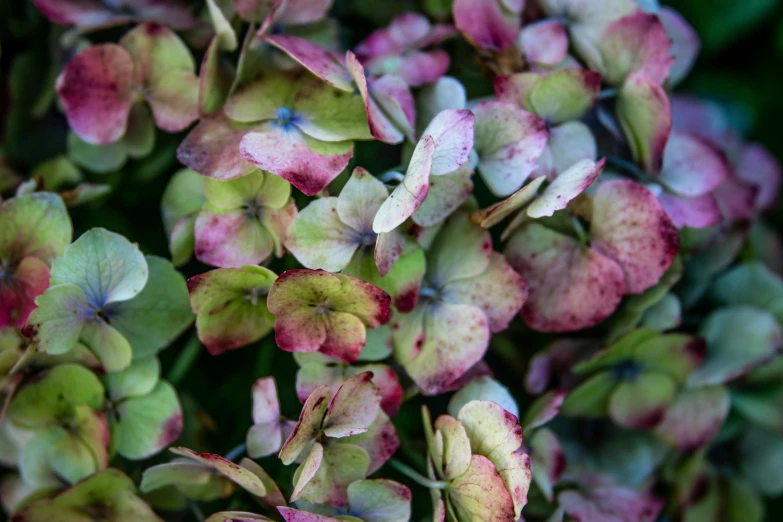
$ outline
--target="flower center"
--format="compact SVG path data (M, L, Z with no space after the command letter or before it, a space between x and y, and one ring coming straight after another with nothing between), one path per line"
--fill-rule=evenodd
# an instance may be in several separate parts
M244 297L248 301L254 306L258 304L260 300L268 294L266 290L262 288L254 288L247 291Z
M636 379L642 370L642 366L632 360L628 360L617 364L614 368L614 373L617 380L632 381Z
M290 126L295 120L295 116L292 110L288 107L280 107L277 111L277 120L278 124L284 127Z

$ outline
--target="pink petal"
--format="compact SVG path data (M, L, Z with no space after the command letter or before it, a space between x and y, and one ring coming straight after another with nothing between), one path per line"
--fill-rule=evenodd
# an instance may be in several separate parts
M226 214L216 214L204 208L198 216L195 226L195 255L201 262L219 267L238 268L244 265L256 265L267 259L274 252L274 242L269 233L255 217L249 217L244 209L237 210Z
M264 36L267 42L281 50L324 81L337 88L346 91L352 91L353 83L350 75L343 64L338 61L335 56L325 49L305 39L295 36L278 34ZM288 5L285 12L289 12Z
M562 22L555 20L544 20L523 27L517 41L518 45L525 55L526 59L530 62L549 65L555 65L566 59L569 43L566 26Z
M721 219L721 213L715 198L709 194L693 198L685 198L666 193L662 193L658 198L661 204L677 228L689 227L694 228L705 228L718 224Z
M349 51L346 56L346 62L348 69L351 73L359 91L365 103L370 131L375 138L385 143L394 144L400 143L405 139L405 135L383 112L374 99L370 95L364 69L356 57Z
M755 218L755 205L758 195L758 188L744 181L735 175L724 180L722 184L715 189L712 194L715 199L723 217L731 221L747 221Z
M708 444L722 427L728 413L730 405L730 398L726 389L722 386L710 386L683 390L677 398L668 408L662 420L655 431L661 438L682 452L690 453Z
M657 283L662 275L670 266L679 248L679 238L677 230L659 202L649 190L638 183L628 180L612 180L599 186L594 198L592 223L590 232L592 248L617 262L622 268L625 275L627 293L638 294Z
M530 293L520 315L530 327L538 331L555 332L574 331L593 326L603 321L616 309L625 291L625 284L622 270L616 262L591 249L585 249L577 240L549 229L535 222L522 227L511 237L504 252L511 265L529 284Z
M333 0L286 0L285 5L280 21L286 24L298 25L307 24L312 24L319 21L324 18L332 6Z
M769 210L777 199L781 183L781 169L776 159L763 145L752 143L745 146L742 151L736 169L736 175L744 181L758 188L755 206L757 210Z
M28 256L22 259L11 274L6 274L0 282L0 329L8 327L23 328L29 316L36 307L35 298L42 294L49 286L50 276L49 269L45 262L34 256Z
M127 23L134 20L153 20L170 26L176 29L191 29L198 25L199 21L192 15L187 5L179 0L171 0L164 2L157 0L133 0L124 2L134 10L135 15L116 14L109 10L104 3L98 0L32 0L38 10L52 22L64 25L73 25L85 29L105 27Z
M694 135L673 131L670 137L663 156L663 166L659 178L668 189L681 196L694 197L706 195L726 179L730 174L730 170L724 155L705 140Z
M440 78L445 75L449 68L450 62L450 58L448 53L442 50L434 50L426 52L417 52L409 53L403 57L397 72L410 86L416 87L437 81Z
M231 180L242 176L253 170L254 166L242 157L239 146L242 139L248 132L257 127L253 125L241 124L234 122L225 116L221 110L211 116L203 118L191 131L182 142L177 150L177 159L187 167L203 175L218 180Z
M686 21L682 15L670 7L662 6L658 12L658 16L672 42L671 53L674 57L674 61L670 69L669 82L673 85L678 84L688 73L692 67L700 51L700 43L699 36L691 25Z
M498 0L454 0L453 14L456 27L464 34L466 38L479 48L500 51L514 43L520 30L521 24L521 15L510 13L505 13Z
M296 128L282 128L274 123L267 123L245 135L240 142L240 151L243 157L261 169L268 171L285 179L305 194L311 196L324 189L348 164L353 155L352 142L343 142L329 143L316 140L305 135Z
M379 234L377 240L374 252L374 260L381 276L385 276L393 266L403 253L406 243L406 236L399 230L392 230L391 232Z
M415 100L407 83L400 76L388 74L371 81L368 86L370 98L381 108L395 126L402 131L409 140L413 142L413 128L415 124L416 116Z
M127 127L128 117L136 95L135 90L138 86L132 56L122 47L115 44L103 44L90 47L80 53L70 61L57 80L56 89L63 103L68 121L72 129L86 142L101 145L111 143L122 137Z
M606 28L601 36L600 46L604 57L604 64L605 79L613 84L620 84L630 75L634 73L645 74L652 82L661 85L666 79L674 59L670 54L671 42L659 18L654 14L639 12L615 21Z

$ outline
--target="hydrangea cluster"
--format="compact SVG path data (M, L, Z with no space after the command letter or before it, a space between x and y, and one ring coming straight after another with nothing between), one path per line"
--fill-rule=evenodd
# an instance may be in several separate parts
M677 92L700 50L697 33L679 13L652 0L446 0L402 3L385 25L354 27L374 2L318 0L31 0L30 15L49 36L49 78L30 111L64 130L61 150L28 167L2 162L13 151L0 146L0 499L11 522L239 522L262 521L309 522L654 522L763 522L767 498L783 494L783 247L762 216L776 204L782 174L776 160L761 145L745 141L721 105ZM136 218L108 204L123 190L160 208L147 239L131 233ZM13 69L16 100L27 69Z

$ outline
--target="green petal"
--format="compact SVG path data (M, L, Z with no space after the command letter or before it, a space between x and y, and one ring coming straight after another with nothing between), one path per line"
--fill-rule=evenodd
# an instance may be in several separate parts
M135 460L146 458L157 453L177 439L182 431L182 410L176 391L167 381L160 381L154 389L148 394L127 399L120 403L116 411L119 416L118 425L119 440L116 445L118 453L128 459Z
M648 339L635 348L635 358L646 370L665 373L679 382L685 381L690 374L700 366L707 348L703 339L699 337L682 334L668 334Z
M218 455L207 453L199 453L184 447L176 447L169 450L173 453L183 456L200 463L205 466L212 468L222 475L241 487L253 495L259 497L264 497L267 492L262 480L251 471L236 464Z
M51 284L71 283L80 287L90 303L94 306L99 307L112 302L125 301L132 298L142 291L147 281L148 275L147 263L138 247L120 235L101 228L94 228L84 234L66 249L64 254L52 264Z
M324 451L323 447L320 443L315 442L309 452L303 463L296 470L294 478L294 488L290 500L292 502L296 501L301 495L303 489L313 478L322 464Z
M490 263L492 248L492 240L488 232L469 220L467 213L461 212L452 216L440 231L429 251L427 262L427 278L435 288L440 288L446 284L457 279L467 278L477 276L485 271Z
M617 383L615 379L610 372L601 372L587 379L587 380L568 394L565 399L561 407L561 411L566 415L570 415L590 417L601 417L607 414L608 408L608 401Z
M347 489L350 484L366 477L370 459L365 451L357 446L350 444L344 444L330 440L325 444L322 462L314 476L304 487L301 494L302 499L315 503L325 503L338 508L347 504Z
M29 428L41 427L55 421L60 417L69 414L73 406L86 405L94 409L100 408L103 402L104 389L95 374L82 366L74 364L61 364L47 371L42 378L21 388L10 403L7 412L9 419L18 426Z
M51 354L61 354L71 351L78 341L87 320L85 314L91 312L83 291L78 286L70 284L63 284L51 287L36 299L37 308L29 315L26 330L32 334L41 351Z
M699 388L682 390L675 400L668 408L664 417L656 428L656 434L668 443L683 453L690 453L708 444L717 433L723 424L728 414L731 400L728 391L722 386L712 386Z
M302 75L297 82L297 91L293 103L295 119L293 124L310 136L319 140L332 142L347 140L369 140L373 138L369 128L364 102L359 94L330 87L317 79L309 75Z
M135 361L131 366L120 372L106 374L103 379L107 389L109 397L115 401L131 397L143 396L149 393L154 389L160 378L160 374L161 370L159 360L155 357L151 357L146 359Z
M127 160L128 152L126 144L124 139L105 145L95 145L85 142L75 132L70 132L67 137L67 141L68 155L71 160L78 165L96 173L107 173L115 171L121 168Z
M783 489L783 451L783 438L776 434L773 434L757 428L751 428L744 433L739 442L739 464L741 473L754 488L763 494L771 496L779 495Z
M672 125L671 110L669 101L664 89L642 74L634 73L627 78L620 90L617 105L617 115L633 156L648 172L658 172L661 168L663 155Z
M330 271L338 271L344 269L361 243L358 230L352 229L341 220L339 214L339 198L328 197L311 201L298 215L293 221L286 234L285 245L297 259L300 263L309 268L318 268Z
M411 519L411 491L405 486L395 481L384 479L375 479L373 480L360 480L351 484L347 490L350 513L365 522L405 522Z
M248 174L238 178L225 181L208 178L204 178L204 195L211 205L217 209L222 210L233 210L241 208L249 203L254 201L261 188L264 183L265 177L265 173L260 170L256 169Z
M436 444L441 455L439 466L443 473L443 477L447 480L451 480L465 473L469 468L471 460L471 443L462 425L456 418L446 415L441 415L436 420L434 426Z
M241 122L256 122L275 119L279 108L288 106L295 88L294 78L283 74L274 74L265 77L249 85L241 87L229 98L224 108L225 114L234 121Z
M155 256L147 256L146 260L149 268L149 278L143 290L131 300L118 303L111 307L111 323L128 341L132 347L134 360L147 358L167 346L192 324L194 317L190 309L187 287L184 277L173 266L168 260Z
M0 259L10 262L29 256L36 256L48 264L57 256L61 255L70 242L73 234L70 219L61 198L55 193L40 192L14 198L0 204Z
M657 373L642 373L633 380L619 383L609 399L609 413L613 420L622 426L630 428L649 428L654 426L662 420L669 405L674 399L676 392L676 383L672 378L666 375Z
M380 410L377 416L366 432L341 439L340 443L347 443L355 445L364 450L369 455L369 465L366 475L374 473L383 466L396 451L400 443L394 425L384 411Z
M57 475L63 478L69 483L73 483L85 478L106 466L108 462L108 456L109 430L103 415L95 412L87 406L77 406L74 417L70 420L68 429L57 427L53 431L58 434L49 440L48 452L50 464Z
M417 301L420 286L425 273L425 255L423 250L417 246L415 250L400 257L386 274L381 276L374 257L371 252L361 249L356 252L348 265L343 269L343 273L359 278L380 288L391 296L394 304L400 312L406 313L414 307Z
M739 305L748 305L767 310L774 314L779 322L783 322L783 281L763 264L758 262L743 264L734 268L716 280L712 289L713 296L721 303Z
M371 232L373 219L379 208L389 195L389 191L383 183L361 167L356 167L353 172L351 177L342 189L337 200L336 208L340 220L360 234L366 234Z
M152 23L146 23L136 27L124 35L120 42L132 55L137 68L137 74L144 85L156 84L171 70L179 70L195 71L195 62L186 44L171 30L167 27Z
M132 357L132 349L127 339L112 326L100 319L87 321L82 329L81 340L96 356L105 370L109 372L121 371L130 365Z

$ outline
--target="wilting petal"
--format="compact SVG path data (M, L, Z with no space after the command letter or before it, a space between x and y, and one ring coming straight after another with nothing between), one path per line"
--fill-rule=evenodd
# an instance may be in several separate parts
M554 231L536 223L531 223L518 230L511 238L504 252L510 263L529 283L530 293L528 300L522 310L522 317L530 327L540 331L573 331L592 326L601 322L615 310L625 292L625 284L622 270L617 263L591 249L584 249L577 240Z
M311 196L324 189L347 165L353 155L353 145L352 141L332 142L321 141L310 137L292 126L281 126L276 123L267 123L243 136L240 145L240 151L243 157L263 170L271 172L285 179L304 193Z
M545 122L539 118L510 104L501 102L484 102L474 108L475 120L475 149L479 156L478 170L491 191L498 196L506 196L518 190L536 166L536 160L542 153L546 144L548 134Z
M604 183L597 190L594 201L591 229L591 244L594 249L616 261L622 268L625 275L627 293L638 294L657 283L663 274L670 266L679 247L678 233L671 220L655 197L649 190L635 182L627 180L616 180Z
M285 246L305 267L314 269L318 268L334 272L342 270L347 266L354 254L361 244L362 239L359 233L341 221L338 213L339 203L338 198L329 197L311 201L298 215L287 230L285 242Z
M501 522L511 522L517 519L514 502L496 468L487 458L480 455L473 455L469 469L465 474L451 481L449 488L449 495L453 508L460 520L466 520L486 522L494 521Z
M538 177L504 200L493 205L485 209L475 212L471 216L471 220L478 223L484 228L490 228L529 203L536 197L538 188L545 182L545 177Z
M567 490L562 492L557 496L558 502L564 509L566 514L571 517L586 522L623 522L629 520L641 522L654 522L663 507L663 503L649 494L624 487L598 484L592 487L586 487L582 491L574 490Z
M355 56L349 51L346 57L346 65L352 76L360 94L364 100L368 123L370 131L374 137L383 142L392 144L396 144L401 142L406 138L403 129L398 129L394 121L387 117L370 94L367 81L363 67Z
M380 406L380 394L372 382L373 372L365 371L346 380L338 389L332 399L324 419L322 426L326 435L333 438L341 438L366 432L368 428L378 414Z
M513 12L504 9L499 0L455 0L453 8L453 14L456 26L470 42L479 48L500 51L513 44L519 33L521 25L521 15L519 11Z
M280 451L279 458L286 465L293 463L310 442L314 440L320 431L323 418L329 405L329 401L332 395L328 386L321 386L312 392L305 403L301 411L296 428L291 433Z
M252 124L242 124L234 122L218 111L216 114L202 119L186 137L177 150L177 159L186 166L203 175L218 180L228 180L240 177L253 170L254 166L240 155L240 143L245 134L258 128Z
M473 188L471 177L474 171L467 163L453 173L437 176L431 176L428 194L421 206L411 217L414 223L423 227L429 227L441 222L470 198Z
M620 90L617 105L617 115L634 158L644 166L648 172L658 172L662 165L663 155L672 125L671 109L667 95L661 87L643 74L635 73L628 77Z
M656 428L656 434L681 452L690 453L704 446L710 442L722 426L729 412L730 398L726 389L721 386L706 387L682 390L680 394L668 408L664 417Z
M517 44L529 62L547 65L554 65L563 61L566 57L568 49L568 39L567 28L562 22L555 20L544 20L524 26L517 39Z
M175 447L170 449L172 453L185 457L213 469L255 496L263 498L266 494L266 489L261 478L251 471L232 462L219 455L208 453L199 453L184 447Z
M653 82L659 85L665 81L669 73L669 69L674 61L674 57L670 55L671 41L657 15L639 12L620 19L609 25L601 34L599 46L603 55L602 69L605 79L612 84L619 85L633 73L642 73Z
M533 218L537 218L553 215L555 211L565 209L570 201L586 190L597 178L602 171L605 164L605 159L596 163L589 159L584 159L575 164L557 176L542 194L538 195L527 208L527 215Z
M31 313L36 307L35 301L49 286L50 275L48 266L37 257L27 256L21 260L12 274L7 275L4 281L0 282L0 329L10 326L17 328L23 327Z
M133 59L126 49L116 44L100 44L88 48L74 57L64 69L57 81L56 89L63 103L70 127L86 142L100 145L114 142L121 138L125 132L131 107L135 99L138 79L135 73Z
M236 268L246 265L252 265L259 264L270 256L274 250L273 240L269 233L259 221L242 209L223 214L215 212L206 208L200 212L195 225L195 255L200 261L214 266Z
M435 143L432 136L426 135L419 142L411 158L405 177L381 206L373 221L373 230L377 233L385 233L390 232L399 226L419 208L427 195L429 187L429 180L433 157L435 150Z
M410 142L414 142L414 125L416 118L415 102L409 86L400 76L389 74L373 80L369 84L369 95L395 126L403 132Z

